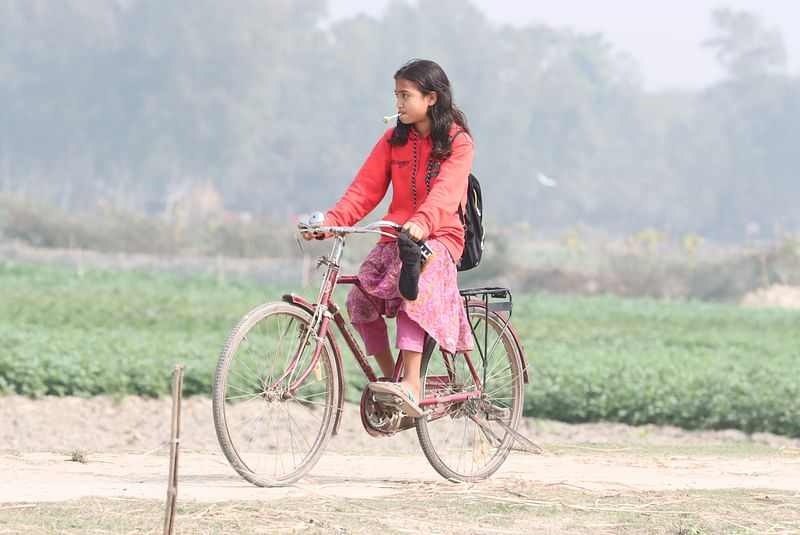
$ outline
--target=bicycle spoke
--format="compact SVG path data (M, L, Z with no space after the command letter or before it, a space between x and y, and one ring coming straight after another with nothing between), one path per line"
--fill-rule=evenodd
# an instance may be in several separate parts
M225 400L230 402L236 400L244 398L248 398L248 400L254 400L262 398L260 394L254 394L248 392L248 393L236 396L226 396ZM242 391L236 387L232 387L235 389Z
M273 474L283 473L286 472L282 457L276 450L276 454L274 456L275 462L273 472ZM280 438L281 424L279 423L272 426L275 431L275 442L276 448L281 442ZM278 471L278 466L280 460L281 472Z
M288 377L286 382L287 386L293 385L302 374L306 372L307 368L307 364L309 365L313 354L306 357L302 356L293 367ZM308 381L312 379L314 375L309 375L303 380ZM314 384L310 382L306 382L304 386L310 386ZM304 363L303 360L308 360L308 364Z
M231 385L229 389L230 395L226 396L226 401L231 401L237 397L241 397L248 396L252 399L263 399L265 393L263 389L259 388L255 388L255 385L240 385Z
M331 407L331 405L325 402L303 402L302 405L305 406L319 407L324 409L325 408ZM315 416L314 412L308 412L316 419L321 422L323 418Z
M311 444L303 432L301 428L294 417L286 407L283 407L288 417L289 428L291 431L291 424L294 423L296 429L298 429L300 436L305 442L307 447L311 449Z
M306 383L300 386L296 389L294 391L295 396L297 394L296 393L302 390L315 386L320 386L312 382L306 382ZM322 378L321 380L318 382L322 382Z
M261 325L258 325L259 334L260 336L256 337L254 332L253 342L246 338L241 341L246 354L252 355L252 360L256 365L259 360L259 346L258 339L264 339L263 334L261 331ZM261 378L261 374L257 373L253 370L244 362L244 358L241 359L241 364L246 367L250 373L257 377ZM262 381L262 388L266 389L266 376Z
M291 419L282 419L286 427L286 431L288 435L288 439L292 455L292 468L296 467L295 458L295 452L294 454L295 445L294 436L291 429ZM288 416L288 413L286 408L282 403L278 410L285 415ZM280 457L281 465L285 470L284 455L277 454L277 457Z
M465 457L463 453L465 444L467 437L467 431L468 427L466 421L462 421L461 427L462 431L461 435L460 446L454 453L456 455L457 463L458 468L463 470L462 465ZM461 455L457 454L461 451Z
M295 458L297 453L295 446L294 434L291 429L293 420L290 415L288 410L286 410L287 415L289 416L289 420L287 421L288 427L288 431L291 438L290 440L292 459L294 465L296 466L296 462ZM303 439L302 431L295 423L295 426ZM306 439L307 446L310 450L311 446Z
M265 350L263 356L265 368L264 382L265 388L272 383L274 378L273 373L277 359L273 359L270 363L268 347L269 340L271 339L268 331L265 336L264 331L265 326L261 323L258 323L257 326L259 337L262 340L259 345L263 346L264 350ZM257 360L260 358L258 348L256 345L253 350ZM269 372L265 371L269 366Z
M254 392L264 392L263 385L259 385L237 371L235 370L231 370L231 374L235 375L242 379L244 383L244 386L252 386ZM232 388L236 388L242 392L246 392L249 391L239 386L232 386Z
M254 420L260 417L264 413L260 411L259 413L242 420L235 425L231 430L239 432L244 432Z

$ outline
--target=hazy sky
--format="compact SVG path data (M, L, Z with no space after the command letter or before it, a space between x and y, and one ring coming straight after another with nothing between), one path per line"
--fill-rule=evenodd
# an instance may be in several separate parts
M712 51L701 44L712 35L711 11L717 7L729 7L754 13L760 16L765 26L778 29L783 36L788 56L787 71L793 74L800 74L800 0L522 0L470 0L492 21L499 24L525 25L537 22L561 28L569 28L582 33L600 33L619 50L627 53L637 60L644 78L645 87L654 90L670 88L699 88L719 80L722 75ZM329 11L332 19L347 17L360 12L376 16L382 13L389 0L329 0Z

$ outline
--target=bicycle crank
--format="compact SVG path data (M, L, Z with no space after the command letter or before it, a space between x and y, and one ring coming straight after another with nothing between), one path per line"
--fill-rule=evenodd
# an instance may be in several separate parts
M400 403L393 400L388 400L389 404L379 401L373 392L365 387L360 405L360 410L362 423L367 433L374 437L383 437L390 436L397 432L409 429L415 426L414 418L409 417L402 414L399 409Z
M373 392L373 398L377 404L393 412L401 413L404 402L399 396L393 394L380 392ZM429 410L424 410L422 415L426 416L432 412Z

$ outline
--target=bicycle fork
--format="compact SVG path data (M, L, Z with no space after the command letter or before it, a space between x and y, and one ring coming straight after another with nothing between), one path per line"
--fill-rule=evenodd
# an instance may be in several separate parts
M311 339L314 339L314 350L309 364L287 388L284 396L288 398L301 386L306 379L317 367L324 342L328 334L328 330L332 315L325 303L329 303L338 278L339 267L338 263L343 250L343 240L339 237L335 237L336 242L330 259L325 257L320 260L320 264L327 264L328 268L324 277L309 326L303 334L297 349L285 371L274 383L270 388L274 388L292 374L299 363L305 350Z

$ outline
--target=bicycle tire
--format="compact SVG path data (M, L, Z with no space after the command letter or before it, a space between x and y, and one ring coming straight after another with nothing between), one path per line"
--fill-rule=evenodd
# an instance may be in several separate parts
M324 340L318 363L293 395L285 388L299 377L309 363L315 346L314 337L305 336L313 317L306 310L288 303L276 302L261 305L245 315L231 333L221 352L215 374L212 392L213 418L218 441L231 466L246 480L258 486L285 486L299 480L316 464L330 437L338 406L339 392L338 370L329 341ZM286 377L287 366L298 353L299 358Z
M467 314L473 329L475 349L469 353L470 359L482 383L481 398L435 406L431 415L416 419L416 430L423 452L434 469L446 479L459 482L477 481L488 478L499 469L510 453L514 440L513 436L495 420L499 419L516 431L522 413L524 397L524 385L521 360L518 348L509 330L503 328L506 319L495 312L489 312L487 324L486 308L482 305L470 303L467 308ZM475 382L463 354L452 355L440 349L435 340L429 337L424 348L421 363L421 386L425 397L475 390ZM479 348L488 351L486 365L486 379L483 383L484 367ZM486 326L490 328L487 347L483 348Z

